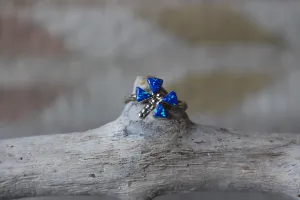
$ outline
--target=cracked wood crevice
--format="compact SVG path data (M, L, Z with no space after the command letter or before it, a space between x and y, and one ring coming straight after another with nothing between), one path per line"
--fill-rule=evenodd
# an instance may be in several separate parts
M10 139L0 141L0 200L39 196L78 195L110 195L118 197L122 200L150 200L157 196L166 194L210 189L228 191L251 191L275 193L294 199L299 199L300 191L300 136L296 134L256 133L240 132L236 130L200 125L192 123L186 114L175 110L171 111L172 119L168 120L156 120L149 116L142 120L136 115L142 106L132 101L126 105L122 114L118 119L99 128L81 133L59 134ZM138 77L134 86L145 87L144 77Z

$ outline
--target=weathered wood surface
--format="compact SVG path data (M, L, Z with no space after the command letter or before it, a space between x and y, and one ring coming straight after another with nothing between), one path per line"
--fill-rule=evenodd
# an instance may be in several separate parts
M300 192L300 136L295 134L259 133L242 133L236 130L200 125L192 123L186 114L175 110L171 111L173 118L169 120L157 120L149 116L141 121L136 114L143 107L135 102L131 102L126 105L123 112L118 119L97 129L81 133L60 134L10 139L0 141L0 200L39 196L78 195L99 195L104 194L116 196L123 200L150 200L157 196L170 193L187 192L211 189L229 191L246 191L269 192L299 200ZM134 86L147 87L142 77L138 77Z

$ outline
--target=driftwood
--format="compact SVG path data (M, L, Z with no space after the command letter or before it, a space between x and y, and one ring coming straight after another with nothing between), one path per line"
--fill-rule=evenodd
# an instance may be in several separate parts
M173 119L165 120L157 120L149 116L141 121L136 114L141 110L142 106L134 102L129 102L125 107L124 111L118 119L97 129L81 133L61 134L11 139L0 141L0 200L37 196L78 195L100 195L104 194L118 197L122 200L149 200L164 194L205 190L240 191L252 191L274 193L293 199L300 199L300 136L296 134L256 133L242 133L233 129L229 129L200 125L191 122L186 114L177 110L171 111ZM146 87L141 76L137 78L135 85Z

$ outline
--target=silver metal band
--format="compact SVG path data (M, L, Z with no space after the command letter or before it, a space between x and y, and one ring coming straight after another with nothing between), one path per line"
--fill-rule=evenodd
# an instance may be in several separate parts
M136 101L136 95L134 94L130 94L132 95L127 96L124 101L125 103L126 104L132 101Z

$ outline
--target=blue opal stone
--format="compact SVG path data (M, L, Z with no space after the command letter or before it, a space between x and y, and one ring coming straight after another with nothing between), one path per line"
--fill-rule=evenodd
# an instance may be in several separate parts
M155 110L154 109L154 113L153 116L159 118L168 118L168 115L164 107L160 104L158 104Z
M177 96L175 91L171 91L170 93L165 96L162 100L162 101L172 105L174 106L178 106L178 101Z
M138 102L142 101L151 97L151 94L139 87L136 87L136 99Z
M151 89L153 93L157 93L160 89L163 83L163 80L162 79L154 78L149 78L147 79L150 89Z

